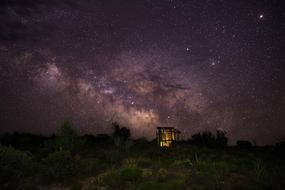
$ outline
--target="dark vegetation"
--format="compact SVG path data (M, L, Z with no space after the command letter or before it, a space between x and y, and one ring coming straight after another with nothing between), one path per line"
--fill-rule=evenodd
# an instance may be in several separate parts
M72 127L70 122L66 121L60 127L57 134L48 137L37 135L15 133L2 135L0 149L0 189L70 189L75 190L84 189L88 190L101 189L175 190L230 189L285 189L285 153L285 143L281 142L274 146L260 147L254 146L248 141L237 141L237 146L227 146L226 132L218 131L214 134L210 132L204 132L193 135L191 140L178 142L168 149L159 148L155 140L149 141L143 138L132 141L130 131L127 127L122 127L117 123L112 124L114 131L112 135L101 134L96 136L90 135L79 136L77 132Z

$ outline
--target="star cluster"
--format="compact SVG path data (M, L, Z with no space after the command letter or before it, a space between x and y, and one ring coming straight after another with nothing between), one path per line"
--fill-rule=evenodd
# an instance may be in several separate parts
M186 138L199 131L223 129L232 142L239 139L250 139L262 144L278 141L285 136L284 123L284 83L285 79L284 58L285 10L281 1L275 0L260 1L246 0L242 1L206 0L197 1L181 0L140 1L122 0L76 1L66 0L59 3L55 1L46 2L38 0L34 1L27 0L22 3L18 1L3 1L0 5L0 30L0 110L1 132L12 131L26 131L36 133L53 133L61 121L67 118L71 120L81 133L103 133L111 131L111 123L115 121L130 128L134 137L154 138L156 125L174 126L182 131Z

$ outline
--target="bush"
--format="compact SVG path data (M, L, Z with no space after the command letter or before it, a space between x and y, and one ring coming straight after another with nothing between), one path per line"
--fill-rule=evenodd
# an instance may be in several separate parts
M168 178L169 174L169 173L166 169L162 168L160 168L157 173L158 180L162 181Z
M252 143L248 141L240 140L239 139L236 143L238 147L246 148L247 147L252 147Z
M186 189L186 184L184 179L172 179L174 180L170 180L165 183L164 182L164 186L163 184L165 190L182 190Z
M24 177L29 176L31 172L33 165L32 161L32 157L26 153L22 151L17 150L11 147L7 147L3 146L0 145L0 184L4 184L10 181L15 182L16 182Z
M143 168L151 167L152 163L153 164L151 160L147 158L140 158L137 163L137 165Z
M77 182L73 184L72 185L70 188L70 190L81 190L82 189L82 185L79 183Z
M80 160L80 173L87 176L97 175L100 171L106 168L106 164L103 162L95 158L87 158Z
M78 160L72 157L70 152L68 151L56 151L56 152L49 154L47 158L43 160L44 168L42 169L44 169L43 173L46 175L47 179L59 181L68 179L75 175L78 170Z
M187 188L186 185L186 184L184 179L171 179L171 180L164 182L160 182L153 180L144 182L140 184L139 185L138 189L143 190L183 190Z
M228 140L226 136L226 132L218 130L216 131L216 135L213 135L211 132L207 131L200 133L194 134L191 139L190 142L194 144L207 146L210 147L223 147L227 145Z
M60 127L58 133L56 137L56 145L59 151L60 150L67 150L71 152L71 153L75 153L78 152L84 143L83 142L80 138L76 131L72 127L71 123L68 121L64 121L62 125Z
M191 160L189 159L182 159L180 160L175 160L172 164L171 166L174 168L181 169L188 169L193 167L193 164Z
M99 178L101 179L99 183L102 183L102 185L109 186L114 188L118 187L122 184L120 176L120 172L116 170L110 170L100 175Z
M122 169L121 174L121 179L124 181L128 181L135 182L139 180L142 176L142 170L136 167L130 167Z
M111 164L115 164L121 162L122 158L123 160L124 155L120 150L114 149L109 150L104 151L99 155L97 156L101 159L105 160Z
M140 184L139 185L138 189L141 190L162 190L163 188L161 184L156 181L152 180L148 181L146 181Z

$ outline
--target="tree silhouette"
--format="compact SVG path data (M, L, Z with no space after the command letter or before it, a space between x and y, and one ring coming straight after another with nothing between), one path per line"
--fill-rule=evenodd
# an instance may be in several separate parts
M130 144L130 140L129 140L131 135L130 130L128 128L124 127L120 127L120 126L117 122L113 122L112 125L114 131L113 134L113 139L115 146L120 147L122 147L129 148Z
M209 131L205 131L201 133L199 133L192 135L192 139L189 141L194 144L207 146L210 147L222 147L227 145L228 139L226 136L226 132L218 130L216 131L216 135L214 135Z
M253 144L249 141L245 140L238 140L236 143L238 147L251 147L252 145Z
M120 126L117 122L113 122L112 124L113 130L114 128L113 137L119 137L123 140L125 141L129 139L131 135L130 130L127 128L123 126L121 128Z
M56 144L58 149L61 150L68 150L74 153L78 150L82 144L81 140L75 129L73 129L71 123L67 120L65 120L59 128L58 133L56 137Z

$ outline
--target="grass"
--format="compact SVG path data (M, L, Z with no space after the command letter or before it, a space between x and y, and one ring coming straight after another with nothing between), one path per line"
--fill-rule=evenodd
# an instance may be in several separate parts
M271 147L262 147L240 148L235 147L209 148L187 144L179 144L167 150L161 150L155 143L146 141L140 142L133 141L126 151L125 147L121 148L116 145L108 143L99 143L95 142L84 146L77 153L72 153L67 150L61 151L50 150L47 155L43 155L41 149L45 147L39 146L38 148L32 147L32 150L18 150L12 147L0 146L0 168L1 180L0 189L26 189L51 188L55 186L64 187L67 189L89 190L102 189L107 189L170 190L201 190L209 189L213 190L260 189L285 189L285 161L284 150Z

